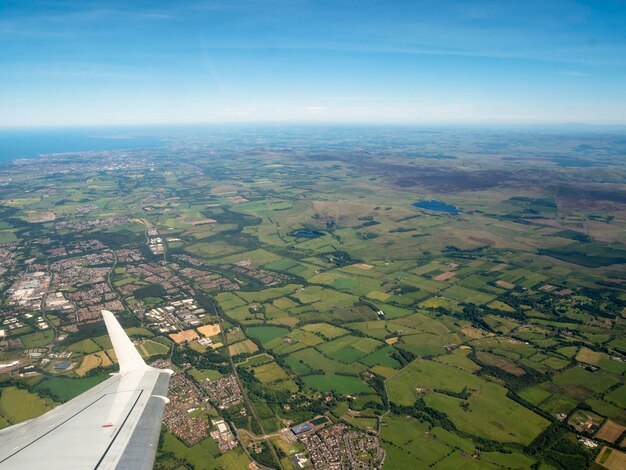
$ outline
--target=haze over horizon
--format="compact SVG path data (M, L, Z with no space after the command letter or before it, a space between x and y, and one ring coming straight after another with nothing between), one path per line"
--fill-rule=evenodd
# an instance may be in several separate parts
M513 5L492 0L427 2L389 1L212 1L186 0L179 2L145 2L4 1L0 10L0 127L188 123L292 122L311 123L495 124L587 123L594 124L626 124L626 4L622 1L584 2L562 1L532 1Z

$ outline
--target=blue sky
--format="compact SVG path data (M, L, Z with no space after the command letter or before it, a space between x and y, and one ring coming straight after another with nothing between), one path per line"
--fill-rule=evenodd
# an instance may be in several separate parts
M0 126L77 125L211 122L472 123L559 123L626 124L626 3L622 1L489 1L230 0L126 1L117 2L0 0Z

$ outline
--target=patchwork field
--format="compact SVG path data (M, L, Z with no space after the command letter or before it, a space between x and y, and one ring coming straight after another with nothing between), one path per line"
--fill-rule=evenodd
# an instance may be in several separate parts
M157 468L248 468L250 455L262 468L296 468L290 457L307 449L300 441L288 442L277 434L280 429L325 415L377 440L386 452L384 468L464 469L589 468L595 456L577 438L585 436L612 447L599 451L597 467L620 466L620 440L626 425L626 244L625 139L618 130L512 130L401 128L252 127L248 130L198 129L188 135L172 130L159 148L49 155L43 160L0 163L5 180L0 186L0 288L3 316L0 362L20 366L1 374L0 427L33 416L105 380L117 367L113 347L99 316L100 308L112 309L146 361L172 368L190 380L172 392L181 422L222 417L237 434L240 445L222 454L208 435L190 447L175 436L194 426L165 426ZM246 392L236 406L200 411L202 400L219 401L208 383L235 373ZM16 299L35 295L19 285L36 285L49 297L29 299L25 308ZM231 383L224 394L238 393Z
M80 365L75 371L76 375L82 377L91 370L98 367L107 367L112 365L112 361L106 354L104 351L99 351L99 352L85 356L84 356ZM168 348L162 345L158 345L165 348L165 352L167 352Z

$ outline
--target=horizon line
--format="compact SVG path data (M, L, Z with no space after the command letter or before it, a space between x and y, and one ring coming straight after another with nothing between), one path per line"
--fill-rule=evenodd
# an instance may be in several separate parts
M285 126L298 127L321 127L325 126L336 127L450 127L494 128L499 127L533 127L548 128L561 127L602 128L626 128L626 122L612 122L542 121L419 121L412 122L408 121L344 121L296 120L285 121L277 120L265 120L251 121L206 121L184 122L112 122L83 124L79 123L43 124L18 124L0 125L0 131L37 130L44 130L118 128L173 127L209 127L213 126L236 127L252 126L271 127Z

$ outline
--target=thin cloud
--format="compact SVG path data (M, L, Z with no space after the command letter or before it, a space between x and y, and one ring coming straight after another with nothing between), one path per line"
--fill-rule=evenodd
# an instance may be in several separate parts
M6 17L0 21L0 36L11 35L25 35L37 37L46 36L66 36L71 34L71 29L79 25L110 20L123 20L157 21L172 20L178 18L170 12L160 11L141 11L113 8L98 8L96 9L87 9L56 14L22 15L11 17ZM86 34L85 30L80 30L81 36ZM97 30L93 33L100 34Z
M305 112L310 115L318 115L322 113L327 110L327 108L322 106L309 106L305 108Z
M590 74L585 72L577 71L561 71L556 73L567 76L576 77L589 77L592 75Z

